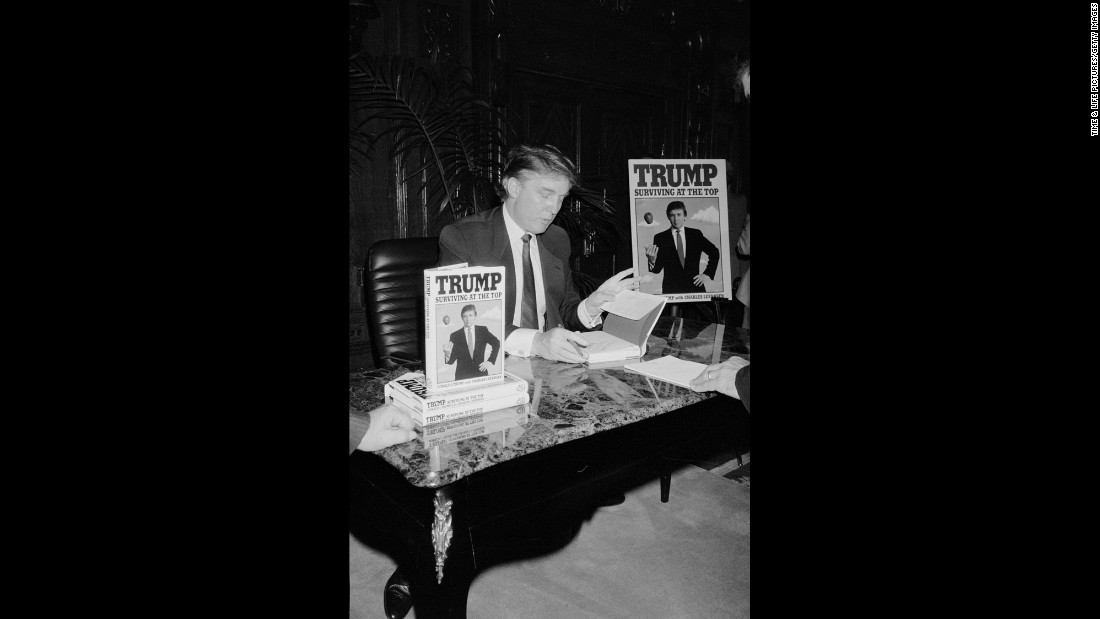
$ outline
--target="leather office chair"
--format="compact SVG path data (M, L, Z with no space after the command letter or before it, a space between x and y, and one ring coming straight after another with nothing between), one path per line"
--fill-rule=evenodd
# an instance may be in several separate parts
M438 237L391 239L376 242L369 249L364 271L364 286L366 314L373 360L377 368L390 368L406 363L423 360L423 270L438 265Z

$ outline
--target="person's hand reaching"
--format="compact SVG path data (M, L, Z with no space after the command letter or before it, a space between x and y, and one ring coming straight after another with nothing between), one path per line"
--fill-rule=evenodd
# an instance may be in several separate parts
M735 379L737 372L743 367L749 365L749 361L739 357L732 357L721 363L711 364L698 376L689 382L691 389L696 392L711 391L717 391L734 398L741 399L736 388Z
M366 433L357 448L366 451L377 451L393 445L409 441L416 437L413 420L404 412L391 403L387 403L369 412L370 422Z

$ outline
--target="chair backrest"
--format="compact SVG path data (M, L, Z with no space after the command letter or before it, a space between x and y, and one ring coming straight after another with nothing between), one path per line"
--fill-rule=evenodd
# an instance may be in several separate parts
M402 361L423 360L423 270L438 265L438 237L419 238L391 239L376 242L369 249L364 271L364 283L366 316L371 343L371 352L376 367L394 367Z

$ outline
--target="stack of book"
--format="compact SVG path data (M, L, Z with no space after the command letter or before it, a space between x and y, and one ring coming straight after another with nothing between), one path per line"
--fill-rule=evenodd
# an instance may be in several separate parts
M508 408L526 407L530 401L528 382L520 376L504 371L502 382L459 390L432 393L428 392L423 373L408 373L387 383L384 388L385 399L403 408L418 425L427 426Z
M525 379L504 370L505 355L501 346L506 336L504 320L506 280L504 267L471 267L464 263L423 270L425 360L423 373L408 373L389 382L384 389L385 400L406 411L418 426L417 430L425 446L431 447L519 425L528 418L530 403L529 384Z
M504 431L525 424L529 419L529 404L515 406L423 426L418 428L418 434L424 448L431 448L497 432Z

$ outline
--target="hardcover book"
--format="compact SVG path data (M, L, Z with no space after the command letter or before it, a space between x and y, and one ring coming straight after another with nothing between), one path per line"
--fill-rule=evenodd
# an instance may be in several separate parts
M666 297L627 290L618 293L613 301L604 305L603 309L608 312L603 322L602 331L585 332L580 335L588 342L587 351L589 364L609 362L641 357L646 353L648 339L667 302Z
M395 401L408 408L410 416L419 424L429 424L459 418L507 407L525 404L530 401L527 380L509 372L504 372L504 381L500 383L440 394L427 394L423 375L418 373L408 373L387 383L384 388L384 395L387 401Z
M471 267L459 264L424 270L424 333L425 355L424 377L427 393L439 393L497 384L504 381L504 355L502 344L505 337L505 267Z

